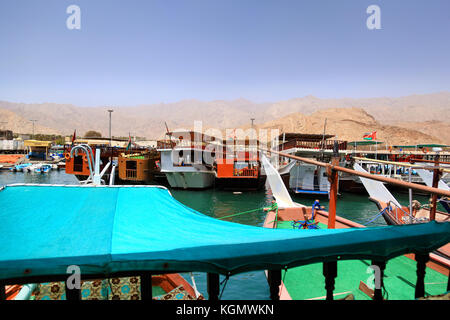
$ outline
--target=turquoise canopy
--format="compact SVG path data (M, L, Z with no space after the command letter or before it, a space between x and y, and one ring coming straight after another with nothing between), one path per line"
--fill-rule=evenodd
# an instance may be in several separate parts
M195 271L228 274L257 270L290 267L321 261L339 259L386 259L410 252L428 252L450 242L450 223L431 223L402 226L325 230L279 230L243 225L214 219L187 207L173 198L166 188L154 186L135 187L18 185L5 187L0 193L0 280L23 278L34 276L65 275L68 265L78 265L84 275L111 275L118 272L145 271L170 273L175 272Z

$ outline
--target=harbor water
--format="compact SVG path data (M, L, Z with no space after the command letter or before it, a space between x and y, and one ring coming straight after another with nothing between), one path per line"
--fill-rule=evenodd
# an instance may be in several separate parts
M270 188L266 188L260 191L248 191L236 192L213 189L203 190L181 190L169 189L173 196L182 203L206 215L216 218L222 218L227 221L254 226L262 226L264 221L265 213L262 208L269 206L272 200ZM269 300L269 288L263 271L257 271L232 276L227 280L224 276L220 277L221 281L222 299L227 300ZM337 205L337 215L358 223L365 224L375 218L379 213L375 204L368 200L368 194L359 194L341 193ZM0 186L17 183L62 184L78 184L78 180L72 175L65 174L64 170L59 171L53 170L48 173L42 174L0 171ZM206 274L194 272L193 277L198 290L207 298L206 281ZM315 197L294 196L294 201L310 206L314 203ZM402 204L407 205L408 201L408 194L400 194L394 193L394 195ZM367 226L379 226L386 225L382 217L378 217ZM423 204L428 202L428 196L413 196ZM321 198L320 203L328 210L328 202L326 198ZM192 283L191 274L182 274L188 281ZM258 208L262 210L253 211Z

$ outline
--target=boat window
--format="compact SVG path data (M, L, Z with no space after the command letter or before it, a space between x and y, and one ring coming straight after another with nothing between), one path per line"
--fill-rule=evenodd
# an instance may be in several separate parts
M173 165L176 166L192 166L191 157L192 155L193 157L193 153L186 151L180 150L178 154L178 157L175 157L175 159L173 159Z
M239 170L240 169L247 168L249 165L249 163L245 162L235 162L234 164L234 168Z
M76 172L82 172L83 170L83 156L81 155L77 155L79 156L75 156L74 159L73 171Z
M137 170L137 162L135 161L126 161L126 169L129 170Z

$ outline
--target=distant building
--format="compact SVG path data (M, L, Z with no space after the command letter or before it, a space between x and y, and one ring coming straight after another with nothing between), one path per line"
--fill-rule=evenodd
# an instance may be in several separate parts
M13 140L13 132L10 130L0 130L0 140Z
M30 159L35 159L46 160L48 155L48 152L51 147L52 143L51 141L27 140L24 140L24 145L27 149L29 151L29 155Z
M157 148L157 140L147 140L143 141L139 141L133 142L135 144L140 147L153 148Z
M83 138L80 137L75 139L75 144L79 144L98 145L110 145L110 139L108 138L103 137L101 138L97 137L93 137ZM128 143L128 139L113 139L115 138L111 139L111 146L116 147L126 147ZM66 137L65 140L65 144L71 145L72 141L72 137Z

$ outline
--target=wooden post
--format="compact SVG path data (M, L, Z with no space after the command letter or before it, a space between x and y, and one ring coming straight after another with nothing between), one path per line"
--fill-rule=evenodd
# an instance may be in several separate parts
M426 268L426 263L430 260L428 252L427 254L415 254L415 259L417 262L417 270L416 272L417 276L417 280L415 290L415 298L417 298L424 297L425 293L425 281L424 283Z
M330 183L329 206L328 225L328 229L335 229L336 213L337 195L339 182L338 175L338 171L331 169L331 167L328 167L327 170L328 179ZM336 141L334 141L333 151L332 166L338 166L339 164L338 146Z
M447 291L450 291L450 270L448 276Z
M214 301L218 301L219 299L220 285L219 278L219 274L209 273L207 273L207 288L209 300Z
M413 216L413 209L412 205L413 197L413 193L411 188L410 187L408 191L409 193L409 212L410 216ZM408 182L411 183L412 181L412 167L409 168L409 173Z
M324 262L323 265L323 274L325 278L326 300L329 301L333 300L333 294L335 283L335 279L337 275L337 263L338 262L335 261L331 262Z
M435 221L437 202L437 196L436 194L432 194L431 198L430 211L430 221ZM433 178L432 187L437 189L440 178L441 172L439 169L438 169L434 169L433 172ZM438 153L435 157L434 166L437 167L439 166L439 159L440 157Z
M65 286L66 300L71 301L77 301L81 300L81 288L80 289L72 288L74 289L69 289L67 285L67 281L65 281ZM81 286L81 284L79 285Z
M280 292L279 293L279 288L281 284L281 270L268 270L268 279L270 290L270 299L273 300L279 300Z
M144 272L140 274L140 286L141 296L141 300L148 300L146 301L152 300L152 274L148 272Z
M375 270L375 286L373 299L376 301L383 301L382 291L383 285L384 269L385 271L386 266L386 262L384 261L372 261L372 265L376 266L378 267L380 271L379 275L379 279L377 279L377 274ZM378 281L379 280L379 286L376 285Z
M0 301L2 300L6 300L6 288L4 283L0 282Z

